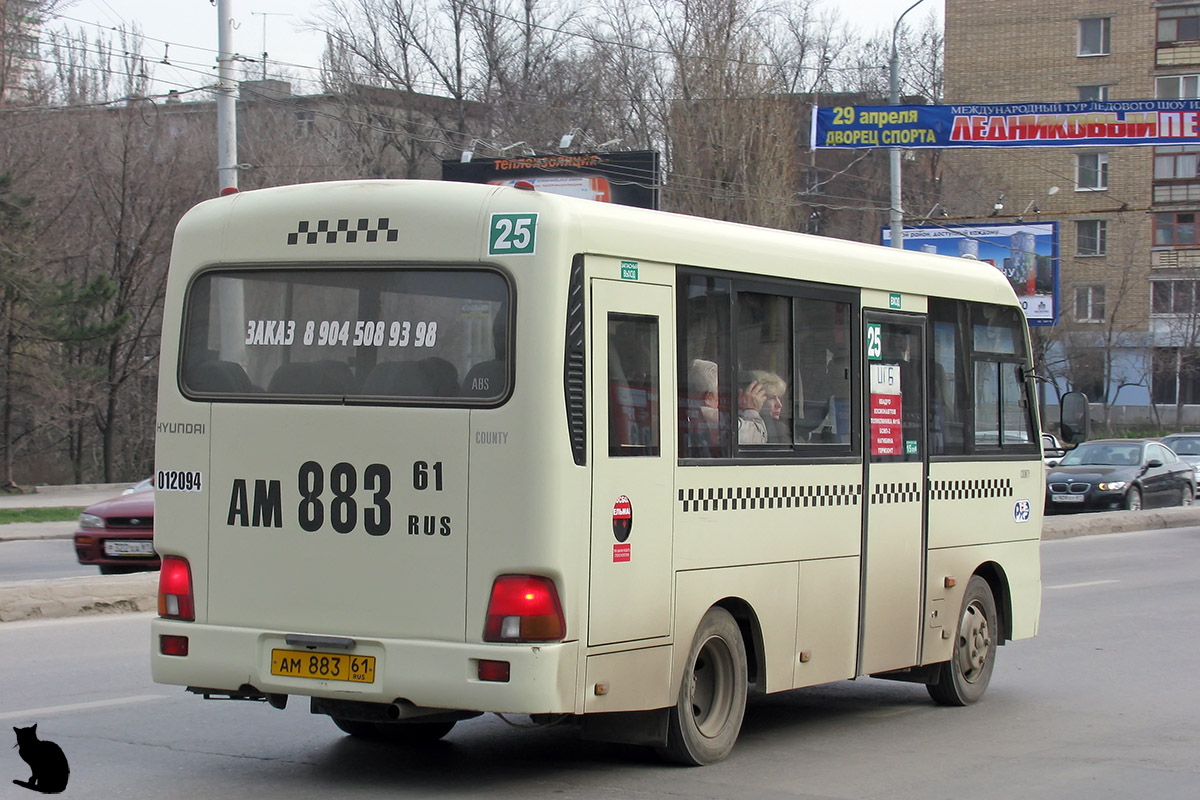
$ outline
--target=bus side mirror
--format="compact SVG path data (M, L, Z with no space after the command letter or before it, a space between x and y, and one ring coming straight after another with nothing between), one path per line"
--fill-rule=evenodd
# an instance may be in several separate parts
M1075 445L1089 439L1090 417L1088 399L1084 393L1078 392L1070 392L1062 395L1060 410L1060 438L1067 444Z

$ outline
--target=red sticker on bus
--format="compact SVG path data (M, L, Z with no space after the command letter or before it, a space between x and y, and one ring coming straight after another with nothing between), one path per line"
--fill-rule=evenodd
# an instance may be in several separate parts
M631 502L627 496L621 495L613 506L613 529L614 535L618 542L624 542L630 537L633 516Z
M613 544L613 563L628 562L631 560L631 545L627 543L622 544Z

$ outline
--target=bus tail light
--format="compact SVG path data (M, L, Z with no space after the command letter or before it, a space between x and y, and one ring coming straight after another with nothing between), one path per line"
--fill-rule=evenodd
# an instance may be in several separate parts
M160 653L164 655L173 656L187 656L189 651L189 639L187 636L167 635L162 635L160 638Z
M480 681L506 683L510 681L511 669L510 662L493 660L481 660L477 661L477 676Z
M174 556L167 556L162 559L158 595L158 613L162 617L190 621L194 620L194 597L189 565L186 559Z
M555 585L549 578L524 575L503 575L495 579L488 608L483 639L489 642L534 642L559 641L565 637L565 620Z

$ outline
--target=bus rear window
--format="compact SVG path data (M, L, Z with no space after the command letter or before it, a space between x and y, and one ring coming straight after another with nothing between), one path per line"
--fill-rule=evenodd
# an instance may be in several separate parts
M302 402L410 402L434 404L496 403L508 395L511 358L507 334L511 323L508 281L498 272L485 269L410 268L370 269L279 268L212 271L199 275L190 288L185 311L181 384L184 394L212 399Z

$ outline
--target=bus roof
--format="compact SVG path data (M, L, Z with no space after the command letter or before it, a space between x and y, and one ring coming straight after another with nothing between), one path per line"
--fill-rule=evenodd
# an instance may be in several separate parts
M634 208L509 187L437 181L373 180L302 184L245 192L207 201L188 211L178 227L172 260L185 269L220 263L454 261L508 261L486 255L488 214L537 212L539 253L554 247L567 258L577 252L915 294L961 298L1017 306L1017 298L1004 274L988 263L665 212Z

